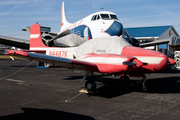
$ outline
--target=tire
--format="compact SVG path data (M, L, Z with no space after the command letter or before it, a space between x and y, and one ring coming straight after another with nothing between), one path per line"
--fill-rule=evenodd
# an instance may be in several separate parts
M129 82L130 80L128 76L121 76L120 79L121 84L128 85L129 85Z
M96 85L95 81L89 80L91 81L87 81L85 84L85 88L86 87L88 91L95 91L96 89Z

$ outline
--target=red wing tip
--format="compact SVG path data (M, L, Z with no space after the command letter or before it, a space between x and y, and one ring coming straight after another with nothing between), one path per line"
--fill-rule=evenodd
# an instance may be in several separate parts
M7 51L9 52L5 54L8 55L19 55L24 56L28 56L30 55L26 52L18 50L17 51L15 50L9 50L11 51Z

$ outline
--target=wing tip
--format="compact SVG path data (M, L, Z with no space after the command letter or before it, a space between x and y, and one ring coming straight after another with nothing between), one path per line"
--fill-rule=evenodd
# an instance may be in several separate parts
M4 55L18 55L25 56L26 57L30 55L26 52L18 50L19 51L13 50L9 50L11 51L7 51L9 52Z

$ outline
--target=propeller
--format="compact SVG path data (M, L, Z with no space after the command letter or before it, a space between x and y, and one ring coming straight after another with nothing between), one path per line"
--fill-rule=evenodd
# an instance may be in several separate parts
M136 66L136 63L128 61L126 61L122 63L124 64L122 65L134 66Z
M138 68L143 66L144 65L140 60L136 59L135 58L132 62L130 61L126 61L122 63L125 65L136 67Z
M52 39L49 41L52 41L64 36L68 34L70 34L70 30L69 29L62 32Z
M53 41L59 38L67 35L70 34L70 30L68 29L64 31L59 34L50 40L46 41L46 44L49 46L54 46L52 45L56 42Z

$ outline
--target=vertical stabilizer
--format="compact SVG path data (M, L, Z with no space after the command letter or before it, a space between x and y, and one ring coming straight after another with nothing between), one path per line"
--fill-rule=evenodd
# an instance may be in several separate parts
M71 25L73 25L67 21L65 15L64 2L63 0L62 4L61 17L61 31L60 32L64 31L65 29Z
M42 48L47 47L43 42L41 38L41 31L40 24L36 23L37 24L31 25L30 36L30 50L32 50L34 48Z

